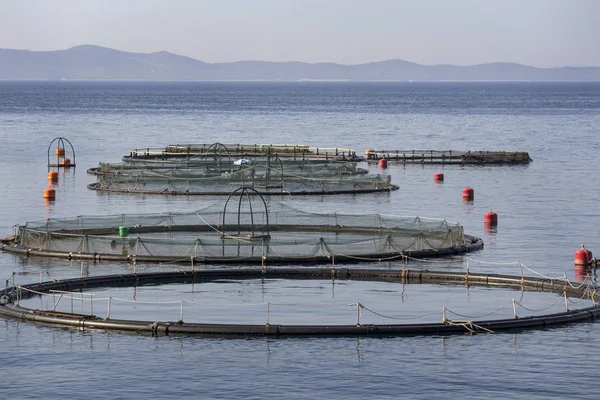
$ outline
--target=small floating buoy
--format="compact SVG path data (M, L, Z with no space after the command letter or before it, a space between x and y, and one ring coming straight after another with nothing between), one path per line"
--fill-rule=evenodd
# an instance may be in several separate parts
M367 156L372 153L374 153L374 150L370 148L365 150L365 155L367 155Z
M55 152L57 157L63 157L65 154L65 149L62 147L58 147Z
M56 171L52 171L48 173L48 181L52 183L57 182L58 180L58 173Z
M434 181L437 182L443 182L444 180L444 174L440 172L436 172L434 175Z
M127 237L129 233L129 230L127 226L120 226L119 229L119 236L122 237Z
M474 198L474 191L472 188L468 187L463 189L462 194L463 199L469 200L473 200Z
M580 249L574 252L574 261L576 266L590 266L592 259L592 252L589 250L585 249L584 245L582 244Z
M62 165L66 167L69 167L70 165L70 159L68 158L64 158L61 162Z
M44 190L44 199L53 200L55 199L55 190L51 188L48 188Z
M484 223L485 225L496 226L498 222L498 217L496 213L490 210L490 211L484 214Z
M380 168L385 169L387 168L388 164L387 160L383 158L381 159L380 159L378 164Z

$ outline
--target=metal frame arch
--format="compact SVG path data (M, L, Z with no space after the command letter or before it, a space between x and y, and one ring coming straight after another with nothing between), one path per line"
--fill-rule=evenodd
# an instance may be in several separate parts
M253 194L258 196L261 200L263 204L265 212L266 220L266 232L269 236L269 214L267 205L265 200L263 196L255 189L246 185L235 190L230 194L225 202L223 210L223 235L226 236L226 222L227 210L228 204L231 198L239 192L238 208L237 212L238 220L237 222L238 230L237 234L240 235L241 231L240 222L242 201L244 198L248 198L249 210L250 208L251 227L252 237L256 236L255 235L254 224L254 217L253 213L251 197L249 192L253 192Z
M56 141L56 148L66 148L64 143L67 143L70 147L72 155L72 161L67 165L70 167L76 167L76 156L74 148L71 142L67 139L63 137L57 137L51 141L48 147L47 154L48 167L61 166L58 162L55 164L50 163L50 153L53 145Z

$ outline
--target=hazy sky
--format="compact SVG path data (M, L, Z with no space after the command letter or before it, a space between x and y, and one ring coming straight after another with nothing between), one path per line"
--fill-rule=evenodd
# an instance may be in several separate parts
M427 65L436 64L470 65L498 61L519 63L543 67L566 66L600 66L600 0L0 0L0 48L38 50L57 50L83 44L93 44L125 51L148 53L163 50L209 62L222 62L244 60L330 62L353 64L392 59L402 59Z

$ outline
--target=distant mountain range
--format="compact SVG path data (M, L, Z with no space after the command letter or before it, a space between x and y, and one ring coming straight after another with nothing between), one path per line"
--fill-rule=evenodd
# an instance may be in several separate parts
M284 81L318 80L383 81L600 81L600 67L576 67L540 68L512 63L492 63L469 66L437 65L428 66L401 60L392 60L353 65L325 63L243 61L224 63L209 63L163 51L149 54L125 52L93 45L81 45L66 50L48 51L37 51L0 49L0 80L13 80L169 80L207 81L216 80L261 80Z

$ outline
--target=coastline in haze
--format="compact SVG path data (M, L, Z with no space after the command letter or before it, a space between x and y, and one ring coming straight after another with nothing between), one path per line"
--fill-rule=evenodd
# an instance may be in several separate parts
M537 81L600 81L600 67L575 67L541 68L512 63L499 62L467 66L445 65L433 65L429 66L397 59L353 65L329 63L243 61L220 63L209 63L164 51L152 53L131 53L93 45L82 45L65 50L39 51L0 49L0 80L103 80L200 81L297 81L306 80L329 81Z

